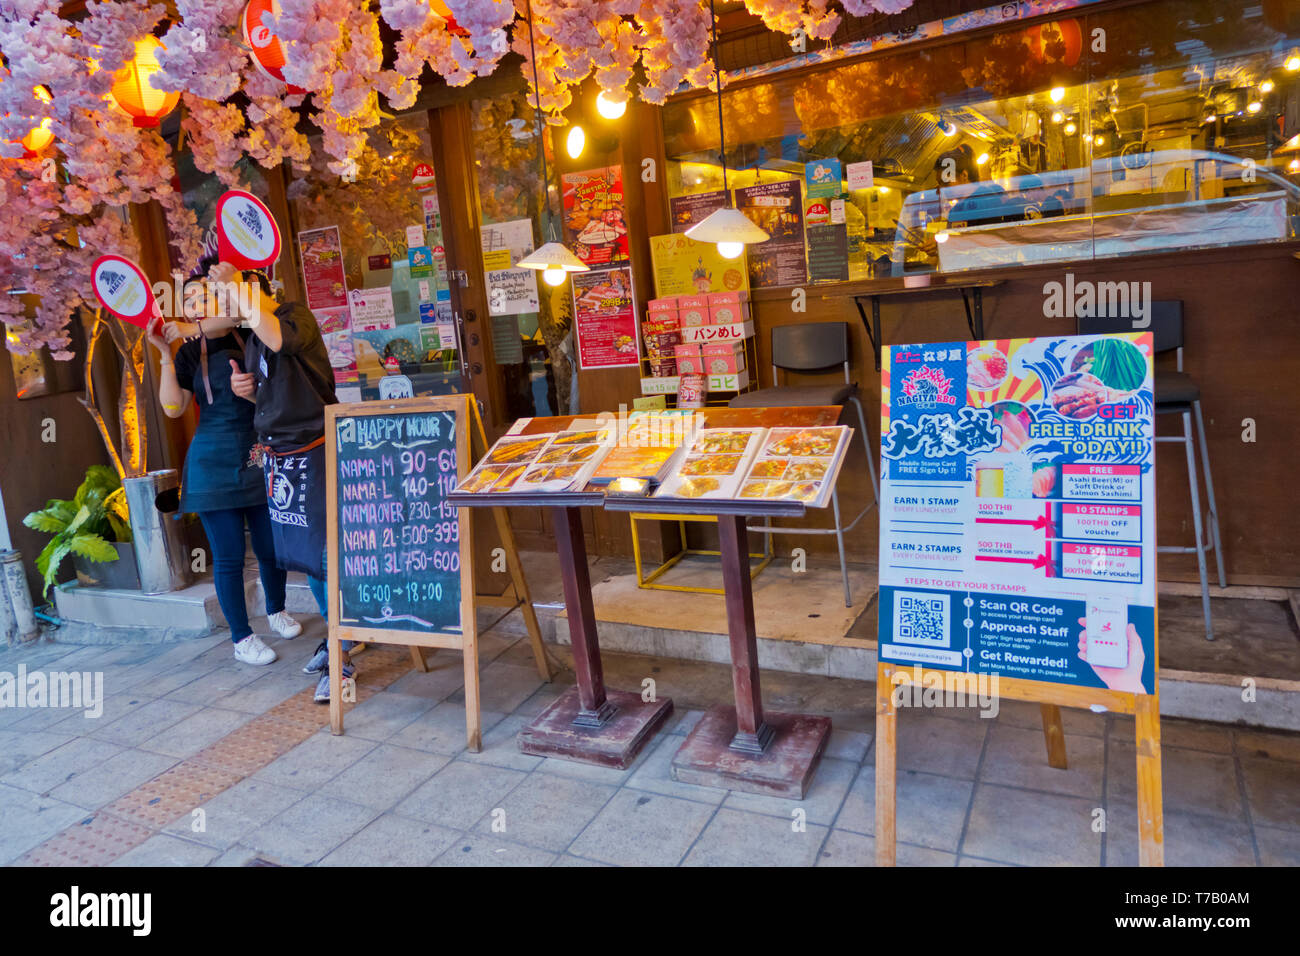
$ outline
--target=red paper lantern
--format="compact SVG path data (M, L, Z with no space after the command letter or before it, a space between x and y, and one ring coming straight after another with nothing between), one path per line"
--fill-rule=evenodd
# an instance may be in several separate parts
M243 12L240 23L242 36L251 51L255 67L262 73L284 83L283 67L288 63L284 45L274 31L274 20L281 14L280 0L250 0ZM301 94L308 91L286 83L290 94Z
M110 96L113 102L133 119L134 126L142 128L157 128L162 119L176 107L180 96L179 92L166 92L153 88L148 79L160 69L157 59L157 50L166 48L157 38L150 35L136 41L134 57L115 74Z

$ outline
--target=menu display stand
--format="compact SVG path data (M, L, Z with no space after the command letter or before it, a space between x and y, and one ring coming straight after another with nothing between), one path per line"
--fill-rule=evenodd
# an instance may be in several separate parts
M748 517L804 517L806 506L798 501L714 501L667 498L629 499L605 499L606 510L644 512L665 515L712 515L717 517L728 623L735 706L720 705L708 711L672 760L674 778L686 783L802 800L829 738L832 723L829 717L763 711L746 523Z
M452 493L447 500L460 507L494 507L524 506L548 508L555 534L572 644L576 685L561 695L517 735L517 745L522 753L558 757L625 770L673 710L671 698L644 701L638 693L605 689L580 507L598 507L606 500L602 491L593 492L494 494Z

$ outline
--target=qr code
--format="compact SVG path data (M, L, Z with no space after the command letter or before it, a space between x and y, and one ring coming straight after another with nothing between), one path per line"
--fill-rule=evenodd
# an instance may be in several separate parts
M939 595L904 592L894 592L893 635L896 643L948 648L950 617L949 595Z

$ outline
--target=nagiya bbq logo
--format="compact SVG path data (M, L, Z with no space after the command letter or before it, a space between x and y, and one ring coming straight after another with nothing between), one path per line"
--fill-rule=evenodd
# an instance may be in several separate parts
M903 381L902 386L903 394L896 399L896 404L900 406L914 406L918 408L930 408L942 405L956 405L957 398L950 394L952 379L944 374L941 369L924 366L910 371Z

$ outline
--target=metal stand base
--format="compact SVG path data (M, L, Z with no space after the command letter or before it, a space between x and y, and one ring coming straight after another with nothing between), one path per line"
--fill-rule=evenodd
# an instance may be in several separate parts
M802 800L829 739L831 718L801 714L768 713L757 734L745 737L767 738L760 752L744 751L733 746L738 737L735 709L724 704L708 711L675 756L672 763L672 778L685 783Z
M663 724L674 708L671 699L665 698L652 702L644 702L638 694L615 690L607 690L607 700L597 712L583 711L577 687L568 690L544 710L533 722L517 734L517 747L523 753L541 756L551 756L618 769L625 769L633 763L643 746Z

